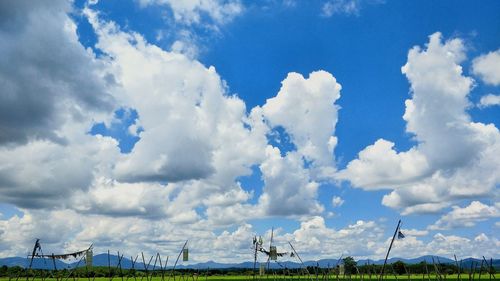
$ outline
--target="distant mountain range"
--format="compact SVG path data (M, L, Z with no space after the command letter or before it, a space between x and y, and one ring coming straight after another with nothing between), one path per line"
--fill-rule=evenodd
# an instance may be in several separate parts
M211 261L187 265L178 264L175 268L184 269L188 268L193 269L204 269L208 268L215 269L244 268L253 268L253 262L231 263L219 263ZM424 261L431 264L433 257L435 262L446 263L454 263L455 261L444 257L433 256L428 255L410 259L398 258L392 258L388 259L388 263L392 263L397 261L401 261L407 264L416 264ZM29 259L20 257L9 257L7 258L0 258L0 266L6 265L10 267L14 266L29 267ZM309 261L303 262L307 266L334 267L337 263L338 259L322 259L317 261ZM45 269L54 269L53 261L49 259L34 258L32 268ZM276 269L284 267L291 268L300 268L301 263L287 261L278 263L274 262L270 262L270 268ZM93 257L93 266L108 266L108 254L98 254ZM78 264L78 262L68 263L58 260L55 261L57 269L72 268L76 266L84 266L83 261ZM385 260L371 260L363 259L357 261L358 265L373 264L381 265ZM468 258L462 260L462 267L469 268L472 262L481 263L480 259ZM123 257L121 264L124 269L132 268L132 259ZM113 267L117 267L119 259L117 255L109 255L109 264ZM142 258L138 258L134 267L137 269L144 269L145 267ZM500 267L500 259L496 259L492 261L495 268ZM149 269L153 269L154 259L150 263ZM170 261L167 268L172 268L172 262ZM159 263L158 261L155 268L159 268ZM146 265L150 260L146 259Z

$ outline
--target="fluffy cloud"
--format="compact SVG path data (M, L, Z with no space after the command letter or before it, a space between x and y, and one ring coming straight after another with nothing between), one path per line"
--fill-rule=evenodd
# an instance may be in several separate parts
M110 170L110 164L118 156L117 142L110 138L88 135L87 133L94 121L107 121L115 105L111 92L115 85L113 76L102 61L96 59L91 50L86 50L78 40L75 24L68 15L72 8L67 1L56 1L50 5L25 1L17 1L13 3L2 3L0 9L4 13L0 22L1 37L0 52L4 61L0 67L0 82L3 86L3 93L0 98L0 195L0 200L25 208L59 208L67 206L67 200L74 192L87 191L96 173L105 173Z
M113 59L111 66L117 73L117 80L121 86L117 99L128 107L137 109L140 124L144 131L140 133L140 138L130 154L122 156L114 171L117 179L130 182L153 181L170 182L210 178L222 186L232 181L236 177L249 172L249 166L262 158L265 145L265 128L258 125L250 126L253 121L246 115L245 105L238 97L226 95L226 87L213 67L206 68L197 61L193 61L182 55L166 52L153 45L149 45L140 35L124 33L111 23L100 22L95 13L87 9L86 12L97 32L99 40L97 46ZM233 157L234 153L240 154L237 160ZM147 68L148 72L140 71ZM226 162L231 160L231 166Z
M428 232L427 230L409 229L401 229L402 233L406 236L414 236L416 237L425 236L429 233Z
M16 145L26 143L33 140L49 140L63 144L68 142L60 131L62 126L69 121L79 122L88 117L89 112L97 113L111 111L113 104L113 99L108 90L108 84L112 84L112 76L105 72L92 53L80 44L76 32L76 26L67 14L72 9L68 1L55 1L49 5L22 0L11 3L0 3L0 33L2 44L0 44L0 83L2 87L2 95L0 95L0 145L8 143Z
M406 131L413 135L417 144L408 151L397 152L393 143L382 139L367 147L359 153L358 158L350 162L345 170L338 172L338 178L350 180L354 185L368 190L389 188L393 191L384 197L382 203L387 206L398 209L404 214L438 211L447 206L453 201L466 197L477 198L491 193L500 181L498 176L500 164L498 158L491 156L500 154L500 133L494 125L473 122L466 110L471 105L467 98L473 83L472 79L463 75L460 64L465 58L465 51L461 39L453 39L442 43L440 33L432 34L426 48L413 47L408 54L408 62L401 69L410 82L412 98L406 101L406 110L403 118L407 123Z
M310 74L308 79L297 73L289 73L287 77L282 82L282 86L276 97L267 100L265 105L262 107L263 115L272 127L282 126L290 136L293 143L297 148L297 152L304 157L306 161L311 161L313 166L321 168L320 175L326 175L331 174L334 167L334 162L333 152L338 140L334 135L335 128L338 118L338 106L334 104L340 97L341 85L337 83L335 78L329 73L324 71L317 71Z
M299 253L307 258L312 258L339 257L341 254L362 257L371 256L377 248L377 243L383 236L383 230L374 221L364 221L360 220L341 229L337 230L327 227L322 217L316 216L301 222L300 228L289 234L285 234L284 238L292 242L294 246Z
M328 0L323 3L321 7L321 17L331 17L336 15L359 16L361 11L363 7L370 5L374 5L383 4L385 1L380 1L352 0Z
M361 220L338 229L328 227L322 217L318 215L302 220L299 228L286 234L279 230L274 232L274 240L280 251L291 251L287 241L290 241L304 260L315 260L323 258L338 258L341 254L353 256L357 259L383 259L392 238L392 233L387 232L387 224L380 222ZM496 250L500 244L499 240L494 237L489 237L483 233L477 234L471 238L453 235L446 235L438 233L427 239L428 232L424 230L407 229L403 230L406 238L396 240L391 251L391 256L407 258L415 257L415 253L422 255L440 255L451 258L455 253L459 257L469 257L496 256ZM266 234L265 240L269 240L269 233Z
M382 227L374 221L359 221L338 230L329 228L320 214L325 210L318 200L318 189L323 180L330 180L335 171L335 128L341 87L332 75L324 71L312 72L308 78L292 72L283 81L279 93L264 105L248 111L243 101L230 93L214 67L208 67L182 54L165 51L149 43L139 34L123 31L114 23L101 20L97 12L87 8L85 12L97 35L97 48L103 54L97 57L78 42L75 26L68 14L71 5L61 1L47 7L18 0L15 5L0 6L6 15L0 18L0 50L6 63L0 67L0 78L8 94L0 97L2 135L0 139L0 201L14 204L25 214L0 220L0 256L18 255L33 245L32 237L40 237L48 251L77 250L94 243L97 252L128 249L131 253L175 253L188 236L195 261L215 259L222 261L251 259L251 238L255 233L248 220L272 216L300 217L301 227L289 233L276 230L276 241L282 245L291 240L301 252L308 252L311 258L337 256L340 252L362 257L380 257L386 247L387 238ZM472 168L466 157L428 157L441 147L417 124L431 121L412 117L421 105L415 88L413 101L408 102L407 121L420 144L408 152L396 152L393 143L381 139L359 159L358 172L386 154L391 156L384 164L388 169L388 176L375 168L368 174L380 174L372 179L354 176L354 163L344 177L366 188L378 188L381 184L396 189L384 199L384 204L411 212L418 209L441 209L442 199L489 194L492 185L498 182L498 131L494 126L470 122L460 128L471 140L456 139L460 149L474 156L477 168ZM186 25L198 24L207 15L219 24L239 13L238 2L205 1L189 4L165 1L176 12L176 19ZM120 153L118 141L110 137L89 135L89 131L96 122L113 123L113 109L125 108L137 111L138 119L126 131L140 138L129 154ZM251 175L253 166L260 169L264 183L263 192L254 205L248 202L255 194L244 189L238 181L239 177ZM283 151L269 144L268 136L278 127L283 128L297 149ZM434 239L468 241L477 247L473 251L498 247L497 239L480 235L473 239L441 236ZM409 248L432 252L418 237L422 232L414 231L406 242ZM460 54L460 44L435 42L431 39L432 50L446 47L446 54ZM463 134L453 131L455 123L451 122L450 129L441 135L457 138ZM40 109L31 115L13 109L20 107ZM450 120L468 120L466 115L454 112ZM458 79L449 83L463 88L468 80ZM422 179L422 187L413 185L416 179ZM331 199L334 205L342 204L340 199ZM232 231L220 231L224 227L232 227ZM16 65L17 69L10 71L8 65ZM460 99L453 104L463 105Z
M74 192L80 191L86 192L93 181L94 174L109 171L110 162L118 156L117 142L110 138L83 136L77 139L86 144L62 145L47 141L36 141L12 148L10 146L0 147L0 195L1 202L8 202L24 208L51 208L68 207L68 200ZM95 155L103 156L106 161L104 161Z
M500 95L487 94L489 95L482 96L478 104L478 107L483 108L493 106L500 105Z
M340 87L332 76L325 72L313 72L308 80L293 72L283 82L283 87L276 99L270 99L263 108L256 107L248 115L244 103L238 97L229 95L225 85L213 67L207 67L181 54L167 52L146 42L139 34L122 32L114 23L101 21L97 13L86 7L84 11L98 36L96 46L103 54L97 60L90 51L84 51L82 56L95 68L81 69L106 90L95 96L108 98L116 107L136 110L139 118L126 130L140 138L128 155L120 153L117 141L110 137L92 136L87 133L94 122L112 123L112 111L100 112L85 108L84 102L77 99L61 101L66 108L58 107L65 122L57 126L57 131L64 143L51 139L32 140L28 143L14 147L4 146L0 148L0 158L4 160L0 166L1 199L23 208L58 208L83 215L115 217L124 220L139 217L143 219L166 217L173 223L194 223L206 216L211 225L227 225L244 220L249 207L255 210L252 216L317 214L324 209L316 200L318 186L303 161L312 161L313 167L330 169L334 166L327 155L332 155L336 140L333 135L338 111L333 104L339 96ZM282 157L279 150L268 145L266 136L271 120L275 125L284 126L291 134L300 150ZM242 189L235 179L250 174L252 165L260 165L266 186L257 206L250 206L245 202L253 195ZM53 11L65 16L64 21L69 29L61 36L65 40L69 37L76 50L80 48L73 23L66 14L70 6L52 6ZM288 110L300 109L302 113L298 126L288 122L275 109L283 106ZM290 101L311 100L300 108L294 108ZM78 108L79 119L73 118L66 112ZM326 133L318 133L308 126L315 124L319 130ZM53 28L57 29L60 22L55 21ZM277 207L286 200L285 208ZM296 196L287 198L291 191ZM326 114L330 119L320 118ZM299 96L305 90L306 96ZM321 109L314 113L314 107Z
M181 23L189 25L202 23L204 17L207 17L214 22L218 24L222 24L232 20L236 16L242 12L244 6L237 0L212 0L190 1L160 0L138 0L142 6L153 5L167 5L173 12L175 20Z
M162 9L164 15L169 14L169 16L163 16L166 26L157 30L156 40L161 41L168 37L171 51L184 54L191 58L195 57L204 50L204 43L220 34L220 27L230 22L244 11L244 5L238 0L210 0L188 1L166 0L136 0L141 7L153 7Z
M335 0L331 1L328 1L323 4L321 11L321 15L325 17L330 17L335 14L336 14L359 15L360 7L361 4L359 0Z
M117 245L129 225L135 225L131 235L138 234L137 241L128 243L133 248L142 243L152 243L143 237L162 229L166 233L176 225L190 225L189 231L197 231L195 225L202 222L208 229L201 236L214 239L213 231L221 226L244 224L244 220L277 215L298 216L322 213L324 207L317 201L318 178L330 175L334 169L333 152L336 142L334 132L338 110L334 103L339 97L340 86L331 74L321 71L311 73L307 79L296 73L289 74L276 98L247 112L244 102L236 96L230 95L224 82L213 67L206 67L199 62L179 53L165 51L149 43L139 34L123 31L114 23L101 20L98 13L86 6L83 11L97 34L96 49L102 54L97 58L90 49L85 50L78 41L75 25L67 13L71 10L70 4L61 2L57 5L38 7L22 2L8 7L26 19L26 28L17 33L7 20L0 27L9 32L0 34L6 41L35 46L28 51L3 43L5 53L12 54L26 62L26 69L51 76L40 82L50 91L41 93L28 88L6 95L16 98L26 96L38 98L31 101L33 107L49 105L45 114L51 121L45 122L43 117L32 116L30 123L36 130L5 123L7 130L18 130L26 135L4 142L16 142L16 145L0 145L0 200L20 207L26 215L20 218L15 217L3 222L2 234L15 239L14 224L34 225L25 233L31 236L38 227L44 228L49 220L65 216L77 223L63 240L98 241L103 245ZM137 111L138 118L124 131L139 138L129 153L120 153L118 140L88 133L95 123L102 122L110 128L114 121L112 112L118 108ZM236 13L239 2L226 3L206 1L199 6L175 8L181 21L196 22L196 17L188 13L209 13L218 24L229 18L225 12L216 11L219 7ZM260 168L266 185L256 205L247 203L254 193L245 191L237 181L238 177L250 175L252 165ZM280 150L269 145L267 136L274 126L283 126L298 149L282 156ZM27 88L30 83L21 83L9 71L2 71L2 80ZM39 40L41 21L45 23L51 40ZM158 218L168 219L168 225L155 225L153 229L143 226ZM49 62L55 62L53 71L44 71L43 67L50 67ZM28 44L28 40L38 40L41 44ZM61 51L48 53L47 48ZM289 122L288 118L295 118L296 123ZM10 113L9 118L19 119ZM4 249L15 252L20 249ZM16 136L10 132L5 136Z
M338 207L342 206L345 201L340 197L336 196L335 195L332 199L332 203L333 207Z
M25 253L33 244L33 237L40 237L45 252L73 251L84 248L94 242L95 253L125 251L124 254L134 256L142 251L147 255L152 255L159 251L162 255L175 255L187 238L191 254L191 262L215 260L222 262L238 262L252 260L252 237L257 234L250 224L243 223L236 226L233 231L226 230L216 234L204 220L192 223L189 227L181 227L166 220L152 220L137 218L119 217L115 218L101 215L82 216L73 210L24 210L24 217L13 216L9 219L0 220L0 238L4 242L0 246L0 256L10 256ZM299 227L289 232L275 228L273 241L280 251L290 252L289 240L304 260L324 258L337 258L342 254L361 258L380 259L384 257L392 235L385 233L386 224L373 221L358 221L339 229L329 228L321 216L313 216L302 220ZM404 230L407 238L398 240L394 243L392 255L400 257L414 257L414 253L440 255L451 257L455 254L460 257L468 257L495 256L500 243L497 238L480 233L470 238L453 235L436 234L428 241L420 240L422 231L412 230ZM271 230L267 230L263 236L265 243L270 239Z
M417 179L427 172L429 164L424 156L415 149L412 149L406 152L398 152L394 150L394 143L383 139L379 139L374 144L367 147L358 153L358 159L353 160L348 164L347 169L338 172L338 177L342 179L349 179L354 185L363 187L363 188L372 190L377 189L383 189L406 182L409 178Z
M432 225L428 228L434 230L438 230L449 229L459 227L472 227L478 222L486 220L491 218L495 218L500 217L500 203L497 203L493 206L489 206L482 203L478 201L474 201L469 204L471 205L461 208L458 206L453 206L453 210L444 215L437 221Z
M260 165L265 185L263 194L259 199L259 205L264 209L266 214L271 215L297 215L314 214L322 212L324 208L317 200L317 192L319 185L318 183L310 180L308 170L303 167L303 161L299 154L291 152L284 157L281 156L278 148L268 146L266 149L266 160Z
M297 73L289 73L282 82L282 86L276 97L267 100L263 106L254 108L252 114L262 116L260 120L269 125L271 132L277 127L283 128L285 132L289 136L294 148L287 152L269 144L265 150L266 155L259 167L261 171L265 186L257 207L265 215L297 216L319 214L325 209L317 200L317 191L320 185L320 180L328 179L334 174L335 166L333 152L338 140L334 135L338 114L338 106L334 104L340 97L340 91L341 87L330 73L323 71L311 72L307 79Z
M473 66L472 64L473 73L479 76L485 83L490 84L496 86L500 85L500 50L497 50L478 57L473 60Z
M221 205L220 200L204 200L211 194L240 194L241 188L235 181L237 177L251 173L250 166L260 162L264 157L267 127L263 122L246 113L245 104L237 97L227 95L224 83L212 68L208 68L179 54L169 53L149 44L138 34L121 32L113 23L100 22L96 14L89 9L85 10L98 35L98 47L104 55L97 59L90 50L85 50L78 41L75 25L67 14L72 7L65 2L39 6L19 1L1 10L8 12L1 23L4 59L16 58L16 69L12 71L2 70L0 76L4 85L17 85L8 88L4 103L2 133L6 133L0 148L0 198L2 202L11 203L23 208L69 208L85 214L91 213L125 217L140 216L149 218L164 216L176 222L183 223L199 219L194 207L202 205ZM109 137L92 136L87 133L95 122L111 123L114 106L138 110L139 119L128 129L141 138L129 155L120 154L117 141ZM37 108L29 113L16 109L18 105L24 108ZM152 72L146 74L136 66L147 68ZM16 120L28 120L25 127ZM18 30L17 19L24 27Z
M391 255L400 257L404 257L408 255L408 252L413 253L418 253L422 255L437 255L451 258L455 255L459 258L471 257L480 258L484 256L494 257L496 255L495 251L500 244L500 241L494 237L489 237L482 233L479 234L472 238L463 237L455 235L445 235L441 233L437 233L427 243L412 236L395 241ZM384 246L387 247L391 238L388 238ZM383 252L383 248L381 248L379 252Z

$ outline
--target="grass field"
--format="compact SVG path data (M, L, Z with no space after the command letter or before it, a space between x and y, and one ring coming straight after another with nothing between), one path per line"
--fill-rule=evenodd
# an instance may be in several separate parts
M351 276L350 278L346 276L345 279L340 276L331 275L328 277L318 276L318 280L315 275L307 276L286 276L280 275L274 276L271 275L267 276L256 276L255 281L292 281L296 280L325 281L364 281L377 280L377 276L373 275L371 279L367 276ZM221 275L207 276L209 277L202 276L198 277L191 275L187 275L181 276L175 276L175 281L245 281L243 280L253 281L253 276L246 275L226 276ZM420 275L413 275L409 276L405 275L398 276L390 275L384 277L384 280L397 281L395 280L408 281L418 281L439 280L437 275L424 276ZM115 277L111 279L109 277L87 278L80 277L80 278L57 279L51 278L45 278L44 281L122 281L122 277ZM146 277L136 277L136 280L132 277L123 277L123 281L174 281L174 278L165 276L165 278L157 277L146 279ZM467 274L462 274L460 280L456 274L443 276L442 280L451 281L472 281L472 277ZM490 278L489 274L482 274L480 279L478 274L474 274L473 280L499 280L500 274ZM15 281L16 278L0 277L0 281ZM34 281L42 281L42 278L35 278ZM26 281L26 277L22 278L17 281ZM29 281L34 280L31 277Z

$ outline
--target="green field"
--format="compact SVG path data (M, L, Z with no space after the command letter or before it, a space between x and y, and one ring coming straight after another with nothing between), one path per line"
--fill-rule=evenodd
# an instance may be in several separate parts
M371 279L366 274L362 277L358 275L343 278L342 275L338 277L334 275L326 276L319 276L311 275L310 277L306 276L296 276L270 275L268 276L256 276L255 281L292 281L296 280L325 281L362 281L377 280L377 276L373 275L372 274ZM235 275L231 276L217 275L205 277L206 276L186 275L175 275L175 281L241 281L245 280L252 281L254 276L244 275ZM397 276L391 275L385 276L383 280L389 280L394 281L399 280L403 281L407 280L414 281L440 280L437 275L424 276L420 275L401 275ZM122 277L117 277L111 278L107 277L89 278L70 278L57 279L53 278L45 278L46 281L122 281ZM174 281L174 278L165 276L164 280L160 277L156 277L150 278L142 277L123 277L123 281ZM442 280L451 281L465 281L472 280L472 277L467 274L462 274L460 280L455 273L454 275L443 276ZM489 274L483 274L479 277L477 273L473 276L473 280L499 280L500 276L495 276L490 278ZM0 281L15 281L16 278L0 277ZM30 278L29 281L42 281L42 278ZM22 277L17 281L26 281L26 277Z

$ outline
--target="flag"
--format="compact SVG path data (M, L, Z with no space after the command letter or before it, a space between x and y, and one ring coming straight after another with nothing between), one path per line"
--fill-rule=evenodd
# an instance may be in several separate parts
M270 260L277 260L277 255L278 255L276 246L270 246L270 252L269 257L270 255Z
M398 232L398 239L402 239L406 237L405 236L401 231L400 229Z

